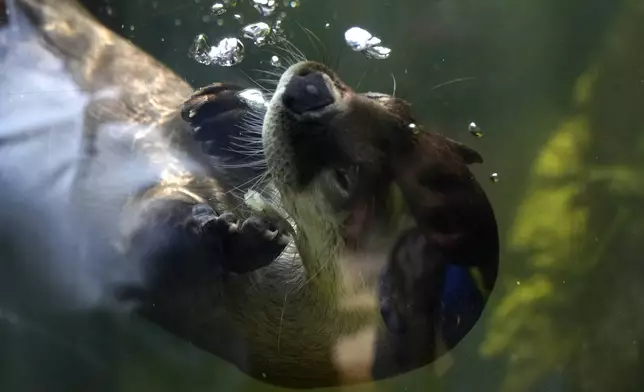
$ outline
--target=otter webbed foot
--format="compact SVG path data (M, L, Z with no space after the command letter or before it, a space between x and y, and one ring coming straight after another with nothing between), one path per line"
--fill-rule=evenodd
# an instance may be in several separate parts
M256 216L252 216L242 221L238 220L233 213L227 212L218 215L210 206L203 204L193 206L193 217L199 225L204 236L223 239L221 243L222 260L223 267L227 270L239 274L253 271L268 265L280 255L289 241L289 237L281 232L278 228L267 219Z

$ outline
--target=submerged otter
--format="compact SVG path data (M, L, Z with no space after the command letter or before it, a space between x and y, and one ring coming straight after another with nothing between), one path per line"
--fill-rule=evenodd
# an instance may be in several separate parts
M25 102L3 101L8 107L0 123L0 140L13 145L0 168L2 174L13 172L14 183L76 226L85 252L63 254L68 258L98 260L105 270L121 272L104 284L117 289L121 300L134 300L137 312L170 332L237 365L244 373L276 385L303 388L339 385L389 377L430 363L460 341L475 323L495 282L498 258L498 235L492 207L466 165L482 161L477 152L416 124L405 101L382 94L354 92L324 65L304 60L286 69L267 107L249 104L241 87L218 83L193 92L186 83L130 44L104 29L71 0L20 0L19 4L29 17L20 27L34 26L2 59L13 78L4 85L22 88L35 75L56 75L69 83L72 99L41 102L68 110L70 117L52 115L26 133L13 133L24 118ZM252 188L264 196L265 204L250 209L243 197ZM39 60L25 70L16 65L30 55ZM50 150L53 145L57 154L39 155L38 148ZM248 161L265 161L266 167L249 167ZM21 13L11 12L10 18L25 18ZM34 174L33 168L45 169L45 174Z

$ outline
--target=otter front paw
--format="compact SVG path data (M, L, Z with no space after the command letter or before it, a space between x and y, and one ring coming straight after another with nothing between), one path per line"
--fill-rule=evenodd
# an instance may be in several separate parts
M233 213L226 212L219 215L208 205L200 204L193 207L193 217L200 226L206 241L209 237L221 239L223 256L221 260L223 267L232 272L240 274L250 272L268 265L280 255L290 240L288 236L284 234L273 224L267 219L256 216L252 216L242 221L238 220Z
M264 108L260 105L250 105L253 103L244 97L244 89L238 86L220 83L216 83L195 91L191 97L182 105L181 112L183 120L190 124L194 132L193 136L195 140L202 143L203 150L206 154L239 159L247 157L253 151L250 143L245 149L243 141L255 139L259 139L260 135L256 130L257 120L260 120L260 129ZM252 116L254 126L244 122L250 112L254 112L258 115Z
M218 83L204 87L195 91L189 99L182 105L181 110L182 119L190 124L194 129L194 135L195 139L200 141L211 140L215 138L223 132L226 133L239 122L248 109L244 101L239 98L237 94L243 88L233 85Z

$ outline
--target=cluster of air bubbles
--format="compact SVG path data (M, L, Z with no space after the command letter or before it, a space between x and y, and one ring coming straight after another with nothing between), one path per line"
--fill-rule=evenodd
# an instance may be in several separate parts
M352 27L345 32L345 40L349 47L354 51L364 53L369 59L387 59L391 53L391 49L380 45L382 40L363 29L358 27Z
M215 65L227 67L233 66L241 62L244 57L244 46L241 41L236 38L232 37L222 39L216 46L209 45L207 38L204 34L199 34L194 40L193 44L190 50L190 55L198 62L205 65Z
M269 16L273 14L277 8L277 0L252 0L253 5L256 10L263 16Z
M224 4L220 2L217 2L213 4L211 8L211 12L213 15L220 16L224 14L227 10L225 5Z
M244 38L251 40L256 46L260 47L268 43L271 33L271 27L267 23L263 22L258 22L256 23L248 24L242 28L242 33Z
M274 15L272 26L264 20L244 25L244 15L240 13L232 13L232 18L242 25L239 38L249 40L256 46L273 45L278 41L282 31L281 24L288 14L284 11L276 12L279 7L288 8L294 8L300 5L300 1L272 0L251 0L252 5L258 10L263 17ZM244 59L244 45L236 38L229 37L223 39L217 46L212 47L207 43L207 38L203 33L195 38L189 54L198 62L205 65L233 66ZM237 6L237 0L220 0L213 3L210 8L210 13L202 17L203 22L208 22L215 17L217 25L222 26L224 22L223 16L233 8ZM273 58L270 62L275 66L280 66L280 61Z
M217 18L216 22L218 26L223 26L225 20L221 18L229 9L237 6L237 0L224 0L213 3L210 9L210 14ZM207 23L210 19L210 15L204 15L203 19ZM234 14L233 18L237 20L241 18L241 14Z

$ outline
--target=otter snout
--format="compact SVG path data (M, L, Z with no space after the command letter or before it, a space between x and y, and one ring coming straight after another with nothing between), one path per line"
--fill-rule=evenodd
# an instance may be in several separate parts
M289 110L297 114L302 114L319 110L334 103L335 101L334 95L327 85L324 74L317 71L312 71L297 75L293 75L286 86L282 96L283 105Z

